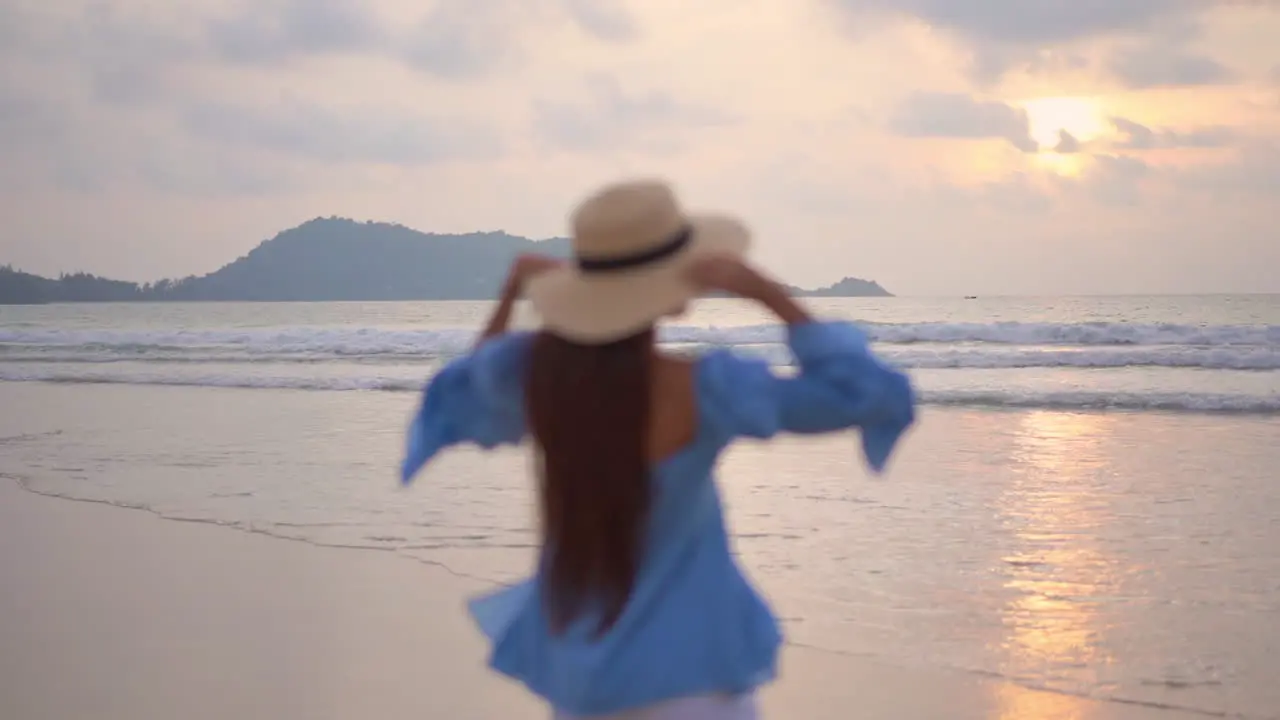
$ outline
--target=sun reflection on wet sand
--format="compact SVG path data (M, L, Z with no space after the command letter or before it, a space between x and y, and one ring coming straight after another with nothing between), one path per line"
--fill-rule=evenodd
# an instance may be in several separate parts
M1078 697L1055 693L1034 691L1010 684L998 684L995 693L999 720L1092 720L1096 715L1097 704Z
M999 644L1004 676L1027 685L1070 692L1081 685L1097 688L1102 680L1098 675L1113 659L1104 643L1106 628L1098 610L1117 586L1117 561L1105 554L1098 540L1098 528L1107 521L1105 486L1108 462L1102 448L1114 419L1104 415L1034 412L1026 414L1014 438L1013 462L1017 479L1002 493L996 508L1011 536L1013 549L1003 559L1004 588L1010 596L1002 612L1004 632ZM996 699L1000 720L1084 720L1093 715L1095 704L1069 694L1030 692L1018 687L1002 686Z

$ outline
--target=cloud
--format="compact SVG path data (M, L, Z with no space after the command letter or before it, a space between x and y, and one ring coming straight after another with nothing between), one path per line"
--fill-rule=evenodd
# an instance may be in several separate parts
M38 7L9 6L0 10L0 58L16 75L21 67L24 75L39 76L39 80L64 86L63 92L84 87L98 100L121 105L150 101L173 88L177 70L200 55L200 40L190 24L116 4L89 4L69 17ZM177 10L182 19L190 20L190 15Z
M563 0L566 8L570 15L579 26L594 36L603 40L618 42L634 40L639 36L639 26L623 0Z
M448 121L414 115L395 108L372 107L340 109L301 102L287 102L270 108L239 106L217 103L199 103L183 111L183 125L194 135L212 142L326 164L362 163L405 166L421 166L462 159L484 159L502 151L501 143L494 132L473 122Z
M1025 217L1034 217L1056 212L1081 212L1081 202L1112 208L1130 208L1142 205L1146 183L1158 177L1159 171L1139 158L1120 154L1081 155L1081 173L1073 176L1043 174L1024 171L1015 171L1000 179L967 186L951 184L933 185L925 201L941 201L952 207L970 207Z
M11 87L0 87L0 159L0 188L10 191L51 180L67 189L86 189L93 186L81 173L73 173L60 161L66 147L74 141L71 121L60 104L40 95Z
M59 105L45 98L10 89L0 92L0 147L6 150L1 155L8 156L10 152L33 143L54 143L62 137L68 128L68 122Z
M285 164L264 162L252 153L190 142L169 140L156 145L149 145L133 156L129 175L144 186L168 195L183 195L200 198L230 198L268 195L305 189L308 179L296 169Z
M1141 206L1149 190L1149 197L1162 199L1167 207L1182 209L1197 203L1210 211L1209 218L1215 217L1225 209L1219 203L1254 203L1280 200L1280 143L1263 139L1244 142L1226 161L1172 166L1153 165L1135 156L1120 153L1092 155L1086 170L1078 177L1057 179L1058 188L1070 194L1079 193L1104 205L1120 208Z
M990 43L975 43L972 47L971 65L968 69L969 77L983 87L998 83L1009 71L1020 70L1030 76L1047 76L1064 75L1087 70L1091 64L1090 58L1081 53L1045 47L1031 48Z
M1198 54L1164 44L1148 44L1141 48L1118 51L1105 62L1107 71L1130 89L1146 89L1168 87L1184 87L1228 84L1238 80L1238 74L1222 63L1206 55Z
M1052 212L1056 200L1035 183L1033 177L1025 172L1015 172L1003 178L974 185L958 185L950 183L934 183L927 186L921 191L913 191L921 204L936 202L951 208L961 208L1008 213L1023 217L1037 217Z
M823 0L845 15L846 27L864 27L866 19L888 17L920 22L955 37L971 51L970 79L983 86L991 86L1016 67L1033 75L1052 75L1084 69L1088 62L1084 55L1069 47L1082 41L1140 36L1172 38L1194 34L1199 16L1208 8L1197 0L947 0ZM1195 55L1183 53L1156 59L1153 51L1119 58L1115 61L1136 80L1209 77L1214 68ZM1157 74L1159 69L1171 63L1174 67Z
M433 9L407 38L402 55L413 67L440 78L458 80L478 78L525 55L527 38L536 37L546 29L566 19L595 39L613 43L630 41L639 37L639 27L623 0L438 0Z
M1113 148L1136 150L1168 149L1218 148L1230 146L1239 139L1237 132L1229 127L1221 126L1212 126L1199 128L1188 131L1180 131L1165 129L1154 129L1122 117L1112 117L1110 121L1122 138L1111 144Z
M208 27L209 40L217 53L229 60L251 63L276 62L302 55L371 51L386 42L387 34L374 16L357 0L257 0L244 5L242 10L229 18L212 21Z
M67 193L93 195L109 191L145 189L204 197L221 197L282 191L297 186L298 180L287 165L273 162L259 154L171 131L164 114L101 112L102 105L84 107L61 98L9 92L0 95L0 186L9 192L30 192L44 188Z
M978 100L968 94L951 93L918 92L911 95L899 105L890 120L890 130L905 137L922 137L972 139L1004 139L1022 152L1035 152L1039 145L1030 137L1028 116L1025 111L1002 102Z
M512 33L517 17L525 12L518 0L440 0L409 38L406 56L412 67L445 79L468 79L484 74L512 55L516 50Z
M1221 199L1234 200L1250 197L1262 197L1280 201L1280 144L1272 140L1262 139L1248 142L1240 147L1233 158L1229 161L1185 168L1176 173L1175 182L1181 188Z
M28 60L49 59L65 51L62 47L62 33L56 33L48 13L35 8L12 2L0 3L0 57L24 59Z
M1092 198L1106 205L1115 206L1135 206L1141 203L1142 182L1152 174L1152 168L1140 159L1124 155L1097 155L1092 157L1092 166L1085 174L1082 179L1083 184Z
M970 0L964 3L953 0L827 0L855 17L872 13L914 17L934 27L953 31L972 40L1031 45L1056 43L1105 34L1149 30L1169 18L1188 11L1197 5L1191 0L1036 0Z
M671 131L729 125L738 119L725 112L708 107L684 102L663 91L627 92L613 76L592 75L585 81L586 101L558 101L540 100L535 102L535 129L556 147L577 151L591 151L609 148L622 149L637 143L652 151L669 151L676 148Z
M1059 139L1053 150L1055 153L1064 154L1074 154L1081 151L1082 145L1079 139L1063 128L1059 133Z
M623 0L439 0L406 29L385 21L378 4L355 0L240 0L227 9L219 3L191 2L150 7L126 0L109 3L71 0L70 12L54 12L37 6L8 3L0 7L0 55L20 55L29 60L41 57L59 63L78 62L88 69L104 97L127 101L150 93L181 66L209 60L251 65L274 65L304 57L345 54L389 57L441 78L472 78L524 53L526 42L558 24L571 23L590 36L610 43L638 39L640 27Z

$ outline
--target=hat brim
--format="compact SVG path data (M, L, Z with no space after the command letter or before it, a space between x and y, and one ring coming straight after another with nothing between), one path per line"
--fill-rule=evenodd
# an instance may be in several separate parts
M569 340L586 344L601 344L621 339L642 331L664 316L676 311L702 293L686 279L685 273L692 262L711 254L743 255L750 245L750 232L737 218L713 214L694 214L687 218L692 230L689 244L678 253L657 263L632 269L595 274L583 273L572 263L536 276L529 281L526 293L546 329Z

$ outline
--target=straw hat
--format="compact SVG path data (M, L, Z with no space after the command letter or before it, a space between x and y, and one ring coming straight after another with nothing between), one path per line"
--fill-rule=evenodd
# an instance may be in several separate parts
M571 216L574 259L565 266L534 276L525 291L547 330L582 344L603 344L633 335L697 297L700 291L685 279L685 271L694 259L712 253L744 254L750 242L750 232L740 220L726 215L685 213L668 184L655 180L631 180L608 185L583 201Z

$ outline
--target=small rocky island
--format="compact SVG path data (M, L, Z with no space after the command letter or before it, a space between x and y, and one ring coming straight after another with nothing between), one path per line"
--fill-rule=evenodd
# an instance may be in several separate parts
M356 301L475 300L492 298L511 259L520 253L537 252L564 257L570 252L567 238L536 241L498 231L456 235L424 233L396 224L355 221L341 218L318 218L282 232L221 269L205 275L140 284L79 273L47 278L0 266L0 305L81 302L199 301ZM862 296L891 296L879 283L847 277L832 286L816 290L792 289L799 295L835 297Z

